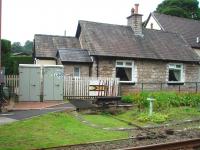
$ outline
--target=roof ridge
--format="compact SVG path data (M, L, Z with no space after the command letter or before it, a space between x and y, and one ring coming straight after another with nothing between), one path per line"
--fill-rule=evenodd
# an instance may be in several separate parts
M75 38L78 39L74 36L68 36L60 35L56 35L42 34L36 34L33 36L46 36L57 37L70 38Z
M167 16L175 18L177 18L190 21L194 21L200 23L200 20L198 20L187 18L175 16L165 14L156 12L152 12L152 14L164 15Z
M143 28L143 30L153 31L163 33L168 33L176 35L179 35L177 36L181 35L181 34L173 32L160 30L154 29Z
M58 51L64 51L68 50L81 51L87 51L89 50L78 48L59 48Z
M109 23L97 22L84 20L79 20L79 23L83 22L88 23L98 24L109 25L120 26L125 27L129 27L126 25L122 25Z

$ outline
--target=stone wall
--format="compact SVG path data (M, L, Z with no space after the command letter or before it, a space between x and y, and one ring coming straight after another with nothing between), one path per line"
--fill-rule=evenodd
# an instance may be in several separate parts
M65 63L64 66L64 71L65 75L69 76L73 76L74 71L74 67L79 67L80 69L80 76L83 77L89 77L90 73L90 65L88 64L78 63L72 64L74 63Z
M116 70L115 67L115 60L110 58L99 58L98 61L98 71L99 77L115 77L115 73L116 75L115 70Z
M200 66L199 65L191 64L186 64L185 67L185 81L188 82L199 82L200 76Z
M136 60L138 61L134 61L136 66L137 66L137 72L138 80L137 80L139 83L144 82L166 82L167 78L167 63L165 62L160 61L146 60Z
M143 89L152 90L158 90L163 89L163 90L167 89L172 90L179 90L179 87L177 86L165 84L159 84L162 83L160 82L165 83L168 81L168 66L169 62L160 61L146 60L136 60L135 59L134 64L136 68L137 83L122 83L120 84L121 94L123 94L135 91L135 92L140 91ZM98 68L98 73L99 77L115 77L116 72L115 65L116 59L106 58L98 58L100 59L96 60L96 64L93 69ZM200 73L199 65L193 64L189 64L183 63L183 77L185 82L198 82L199 80ZM194 88L195 84L185 84L185 88L195 90ZM143 85L140 83L150 83L148 82L154 83L158 83L156 84L143 84ZM95 70L92 74L92 76L96 76L97 70L95 73Z

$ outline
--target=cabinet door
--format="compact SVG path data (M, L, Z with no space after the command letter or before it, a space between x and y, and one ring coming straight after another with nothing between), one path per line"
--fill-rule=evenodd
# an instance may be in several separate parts
M19 101L27 101L31 100L29 98L30 92L29 94L30 88L29 90L30 84L30 79L29 81L30 77L30 73L28 68L21 68L23 67L19 68Z
M38 68L34 67L36 68L31 68L30 71L30 86L29 84L30 88L29 88L30 90L30 101L40 101L41 89L41 70L38 66Z
M64 72L63 68L57 68L56 70L55 68L54 77L54 99L57 100L63 100L63 90L64 78L63 74L64 76Z
M43 98L44 102L46 100L54 100L54 88L53 90L54 86L54 74L52 69L50 68L44 67L43 70L43 92L44 96Z

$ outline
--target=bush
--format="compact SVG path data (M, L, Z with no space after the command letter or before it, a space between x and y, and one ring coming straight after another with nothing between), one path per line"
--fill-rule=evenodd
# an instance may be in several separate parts
M133 97L130 95L125 95L127 96L122 96L122 102L127 103L132 103L133 101Z
M139 110L141 109L148 108L149 106L149 101L146 100L148 99L146 98L151 97L155 99L154 104L154 109L158 111L164 109L172 107L188 106L193 107L197 107L200 103L200 94L198 93L185 93L167 92L143 92L139 93L134 93L123 97L124 101L129 101L133 102L138 106Z
M143 113L138 117L138 121L143 122L149 122L150 121L156 123L161 123L165 122L168 118L168 116L163 114L157 113L153 113L152 116L147 115L149 114Z

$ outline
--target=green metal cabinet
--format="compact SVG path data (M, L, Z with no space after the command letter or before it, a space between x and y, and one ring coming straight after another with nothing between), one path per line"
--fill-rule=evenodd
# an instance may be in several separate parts
M54 100L58 101L59 100L63 100L64 76L64 67L61 65L44 65L43 68L43 100L46 101Z
M19 66L19 101L40 101L41 89L41 66L37 65L31 65L25 64L27 65L21 64Z

